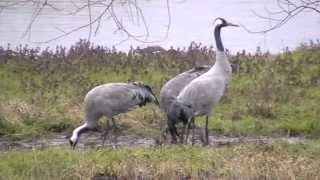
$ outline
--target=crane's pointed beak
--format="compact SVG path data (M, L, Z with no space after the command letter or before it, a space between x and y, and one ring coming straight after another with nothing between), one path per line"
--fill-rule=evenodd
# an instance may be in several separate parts
M77 142L73 142L70 140L69 139L69 143L72 149L74 150L76 146Z
M159 102L156 96L151 89L151 93L154 99L154 103L158 106L160 106Z
M228 22L227 21L227 26L230 26L239 27L239 25Z

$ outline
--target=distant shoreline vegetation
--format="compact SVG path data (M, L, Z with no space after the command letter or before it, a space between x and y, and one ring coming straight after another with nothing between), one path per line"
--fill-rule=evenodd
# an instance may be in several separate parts
M99 46L94 46L85 40L81 40L68 49L59 46L55 49L33 49L22 45L18 47L0 47L0 136L6 136L14 138L37 137L56 132L70 132L75 127L80 124L83 118L83 98L90 89L97 85L112 82L126 82L134 80L140 80L151 85L158 96L160 89L169 79L186 70L201 65L214 64L214 48L207 47L194 43L184 50L174 49L164 50L159 47L154 47L148 50L155 50L159 52L142 52L135 49L127 53ZM215 115L209 125L211 131L224 135L240 136L259 135L304 136L312 138L320 137L320 109L319 105L320 99L320 42L312 42L303 44L295 50L277 54L262 53L258 48L255 54L250 54L245 51L230 55L234 75L230 86L220 105L215 110ZM163 119L161 111L156 108L145 107L118 117L120 126L128 134L132 134L151 137L158 136ZM199 118L196 123L203 124L203 119Z
M152 45L144 47L137 46L135 47L131 46L129 50L127 51L118 50L115 46L109 47L107 46L97 45L84 39L80 39L79 41L69 47L58 45L54 47L49 47L44 48L36 47L31 47L27 44L21 44L17 46L12 46L9 42L6 47L0 45L0 56L9 55L16 56L20 55L25 56L29 55L31 59L34 58L38 58L42 56L47 56L47 57L51 55L57 57L63 56L67 57L76 55L78 53L86 53L80 50L86 50L95 51L101 53L117 53L130 55L137 54L161 53L174 54L182 54L187 53L191 50L205 52L210 54L216 50L212 45L210 46L203 45L199 42L192 41L188 46L181 47L177 47L171 46L170 48L166 49L158 45ZM249 52L244 49L240 51L234 52L230 52L227 48L226 51L232 55L242 54L243 55L251 55L272 54L274 55L292 51L288 46L284 47L281 52L277 53L271 53L268 51L262 51L261 47L257 46L255 52ZM300 45L293 50L311 48L320 48L320 39L315 40L311 40L308 42L300 43Z

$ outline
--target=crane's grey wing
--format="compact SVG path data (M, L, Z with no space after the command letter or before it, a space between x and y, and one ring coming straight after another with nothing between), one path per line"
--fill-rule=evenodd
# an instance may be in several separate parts
M193 81L185 87L179 95L177 99L178 99L178 101L184 104L192 106L192 107L194 111L195 115L198 115L210 113L213 106L218 103L220 99L223 95L226 84L224 82L222 78L217 77L213 79L209 78L205 79L203 79L200 81Z
M127 110L135 106L140 104L144 97L143 93L140 88L130 84L124 84L126 85L118 86L113 88L114 91L113 92L109 94L108 99L110 99L110 103L114 109L118 109L119 110L124 109L122 110Z
M114 83L112 84L108 84L96 87L92 92L89 92L86 98L87 99L87 103L90 107L95 109L95 110L107 115L112 116L121 113L126 112L135 106L140 104L142 100L142 94L143 92L137 87L131 84L121 83Z
M168 96L166 95L170 95L176 97L184 87L194 79L198 77L209 70L211 68L208 66L198 66L176 76L167 82L163 87L160 92L160 96L163 95Z
M194 79L198 77L209 70L211 68L208 66L198 66L178 75L172 79L167 82L162 88L160 92L160 107L165 111L163 112L167 112L167 110L170 106L174 99L178 96L182 89Z

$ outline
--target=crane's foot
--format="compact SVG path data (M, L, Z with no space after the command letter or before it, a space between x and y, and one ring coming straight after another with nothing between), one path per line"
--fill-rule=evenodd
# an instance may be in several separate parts
M168 142L168 134L169 132L168 128L163 129L160 133L159 137L156 141L156 144L160 145L164 144Z
M191 141L192 147L195 143L195 130L196 128L194 123L192 129Z
M207 130L206 129L205 134L202 138L204 138L202 140L203 146L205 146L209 145L209 139Z
M177 144L177 139L171 139L171 144Z
M204 136L206 135L202 133L200 133L200 140L203 146L205 146L209 145L209 142L208 137Z
M105 145L106 138L107 134L105 133L104 132L102 139L103 137L102 142L102 147L106 146Z
M177 138L176 136L171 136L171 144L177 144L178 143ZM179 137L179 136L178 135L178 137Z
M204 146L207 146L209 143L209 134L208 125L208 121L209 117L207 115L206 117L205 132L205 139Z

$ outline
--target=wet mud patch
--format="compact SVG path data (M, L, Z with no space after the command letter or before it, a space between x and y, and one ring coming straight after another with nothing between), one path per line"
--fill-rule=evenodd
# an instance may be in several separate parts
M20 149L43 148L58 146L70 147L69 142L68 136L64 134L54 134L49 137L42 138L26 139L13 141L5 138L0 138L0 150ZM105 142L103 147L114 147L135 146L150 146L155 144L155 140L150 138L146 138L132 135L126 136L117 136L116 141L112 138L108 138ZM102 137L101 133L90 133L82 135L79 140L76 148L84 149L91 148L102 148Z
M105 173L99 173L95 174L92 178L92 180L120 180L137 179L155 179L153 178L147 178L140 175L138 175L132 174L132 177L122 176L118 176L114 174L107 172L103 172ZM192 179L191 176L187 175L181 175L177 177L176 178L176 179L181 180L190 180ZM204 176L204 178L211 179L216 179L214 178ZM166 177L165 179L167 179Z
M159 145L159 139L155 139L133 135L122 135L117 137L116 140L111 137L107 138L107 139L102 147L102 137L101 133L97 133L93 132L95 133L84 134L79 140L76 148L84 149L93 148L110 148L121 147L134 147L138 146L143 147L149 147ZM0 150L21 149L27 149L36 148L38 149L56 146L61 146L70 147L69 143L68 138L65 134L61 133L62 134L53 134L49 137L29 139L17 140L14 141L9 139L4 138L0 138ZM250 143L262 143L269 144L275 141L281 141L289 143L293 143L306 142L307 140L303 138L299 137L269 137L265 136L247 137L233 137L217 135L209 136L210 146L232 145ZM200 139L196 139L195 142L196 145L200 145L201 143ZM164 142L164 144L169 144L169 142Z
M91 179L94 180L117 180L126 179L124 178L118 177L117 175L110 173L107 172L103 173L98 173Z

